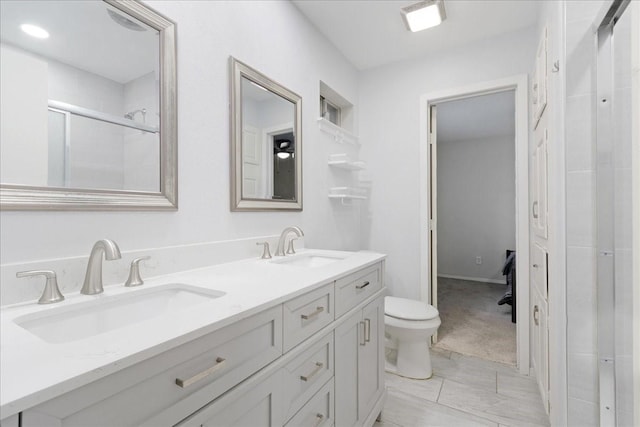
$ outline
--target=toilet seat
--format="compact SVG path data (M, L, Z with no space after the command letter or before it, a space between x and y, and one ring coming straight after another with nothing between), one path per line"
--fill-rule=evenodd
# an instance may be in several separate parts
M432 319L419 321L413 320L409 320L396 318L391 316L385 315L385 325L387 326L409 330L422 330L437 329L441 324L441 319L438 317Z
M421 301L407 299L398 297L386 296L385 299L385 315L397 319L409 321L426 321L438 318L439 314L438 310L434 307Z

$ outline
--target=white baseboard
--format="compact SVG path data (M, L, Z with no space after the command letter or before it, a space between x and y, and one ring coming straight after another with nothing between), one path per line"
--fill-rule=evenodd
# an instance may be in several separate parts
M506 280L501 280L484 278L472 277L461 276L444 274L438 274L438 277L446 278L463 280L480 282L491 283L501 284L506 285Z

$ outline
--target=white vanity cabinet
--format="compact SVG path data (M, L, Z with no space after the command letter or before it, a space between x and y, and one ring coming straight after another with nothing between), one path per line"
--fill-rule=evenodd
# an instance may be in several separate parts
M208 405L175 426L183 427L245 426L258 427L280 426L283 424L282 403L282 372L279 371L257 384L250 383L244 384L237 390L233 391Z
M234 386L281 356L282 352L282 308L277 306L240 321L82 387L23 412L22 427L41 426L57 426L62 427L158 425L174 424L218 397Z
M370 425L378 414L374 409L383 398L384 392L384 295L378 291L382 286L382 270L380 265L336 281L336 286L352 297L347 300L354 306L360 308L350 313L347 320L335 329L335 349L336 426L351 426ZM362 306L362 301L366 301L366 305ZM367 296L374 295L373 299ZM343 310L349 310L348 306Z
M379 261L297 296L196 339L22 412L22 427L75 426L281 426L292 427L371 426L382 409L384 401L383 352L384 309L383 262Z

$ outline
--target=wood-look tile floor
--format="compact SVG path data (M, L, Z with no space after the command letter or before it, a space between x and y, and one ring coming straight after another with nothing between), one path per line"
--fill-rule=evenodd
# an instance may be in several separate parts
M549 421L544 409L534 378L518 374L515 367L443 350L431 349L432 363L434 374L430 380L413 380L386 373L385 378L388 395L382 414L382 421L374 423L374 427L469 426L517 427L536 426L549 426Z

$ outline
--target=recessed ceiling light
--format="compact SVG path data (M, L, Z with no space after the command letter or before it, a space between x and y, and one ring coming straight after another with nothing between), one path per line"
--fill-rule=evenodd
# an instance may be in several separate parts
M44 29L40 27L34 25L28 24L22 24L20 27L22 31L31 36L34 37L38 38L43 39L49 38L49 33Z
M441 0L425 0L401 9L401 13L407 27L410 31L415 32L439 25L446 17L443 1Z

